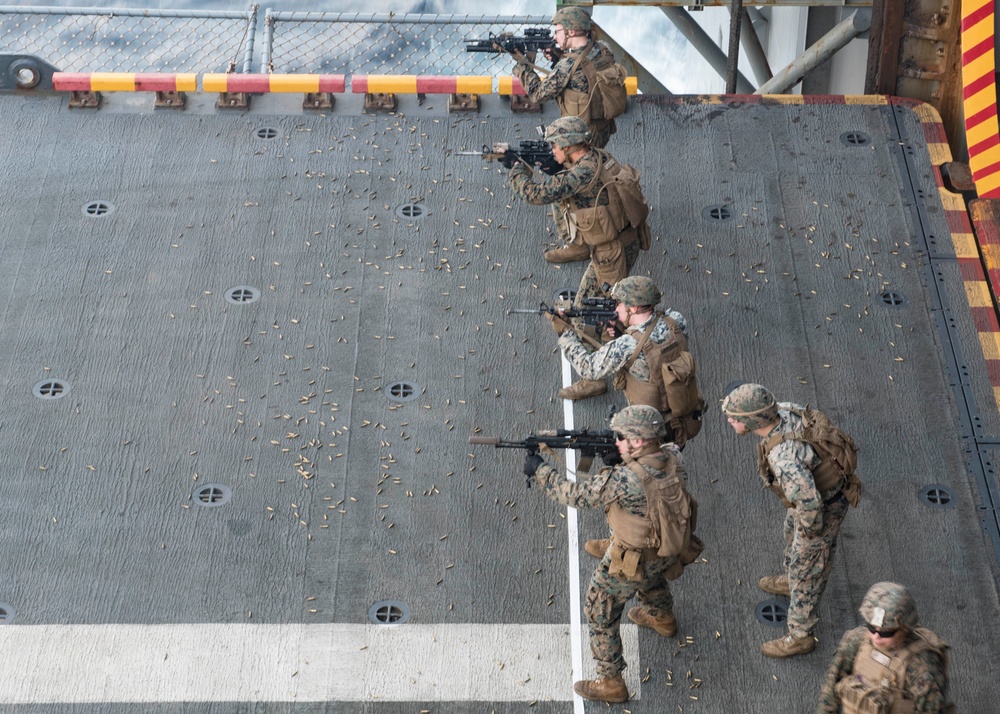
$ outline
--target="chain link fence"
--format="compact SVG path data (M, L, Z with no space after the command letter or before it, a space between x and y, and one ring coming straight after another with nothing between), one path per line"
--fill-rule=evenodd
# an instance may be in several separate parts
M0 6L0 53L34 55L64 71L111 72L251 72L258 6L254 5L246 11L182 11L115 8Z
M465 52L465 39L478 39L505 32L523 33L524 26L549 26L551 16L508 16L417 14L412 15L292 12L276 12L266 9L260 72L338 74L468 75L491 75L510 74L513 62L507 54Z

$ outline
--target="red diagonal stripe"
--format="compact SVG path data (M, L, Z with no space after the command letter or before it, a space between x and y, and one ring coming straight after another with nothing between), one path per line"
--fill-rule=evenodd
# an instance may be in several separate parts
M997 114L997 108L996 101L984 109L977 113L966 118L966 129L969 130L973 128L977 125L991 118L996 118Z
M978 92L994 83L994 75L988 72L987 73L978 78L965 86L963 93L964 98L968 99Z
M965 32L982 20L993 14L993 1L987 1L980 8L974 11L962 19L962 30Z
M1000 144L1000 136L995 134L982 141L968 148L970 156L977 156L991 148Z
M976 45L966 50L962 55L963 64L968 64L979 57L983 55L988 51L994 47L994 38L989 36Z
M973 178L978 181L996 172L1000 171L1000 161L999 161L973 172Z

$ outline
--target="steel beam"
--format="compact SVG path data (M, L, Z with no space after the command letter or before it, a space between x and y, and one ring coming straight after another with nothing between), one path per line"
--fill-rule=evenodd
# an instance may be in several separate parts
M752 21L755 8L746 7L741 19L742 29L740 37L742 47L747 56L751 69L758 84L763 84L773 77L767 57ZM755 15L760 16L759 10Z
M868 30L871 24L871 10L863 9L855 12L848 18L837 25L828 33L810 47L772 78L756 90L755 94L781 94L789 92L810 71L821 65L860 34Z
M606 32L595 23L594 27L600 32L600 39L606 43L612 50L616 58L628 71L629 75L637 77L639 90L644 94L653 94L670 96L674 94Z
M691 0L562 0L561 6L574 6L587 8L600 7L689 7L693 5L708 7L729 7L731 0L703 0L699 1ZM858 8L869 7L873 6L873 0L752 0L755 7L799 7L803 6L816 7L839 7Z
M702 55L714 70L722 77L726 77L728 63L726 55L683 8L672 6L661 6L661 9L687 39ZM754 87L745 77L742 73L737 72L736 79L736 92L740 94L749 94L754 92Z

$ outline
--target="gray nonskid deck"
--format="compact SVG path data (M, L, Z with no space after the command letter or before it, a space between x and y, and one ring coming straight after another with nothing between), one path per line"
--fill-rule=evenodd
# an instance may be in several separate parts
M514 199L496 166L450 152L532 135L539 118L515 118L489 101L482 115L458 117L404 102L400 115L300 115L278 97L245 113L148 114L117 95L98 113L69 112L58 98L34 104L4 96L0 111L11 130L0 137L16 187L0 205L4 294L0 354L6 412L0 427L4 480L0 600L16 609L15 627L47 627L46 636L78 626L278 626L298 628L272 663L259 660L261 692L280 681L286 695L261 703L251 689L227 699L225 676L177 677L170 700L140 705L147 711L523 711L570 711L571 672L545 649L570 635L566 513L524 486L519 453L466 445L470 433L514 437L563 424L556 339L541 318L505 314L577 285L582 264L554 268L540 258L547 236L546 211ZM642 171L656 240L636 266L665 287L666 303L687 315L709 408L703 432L685 453L707 551L675 586L678 639L629 630L639 649L628 675L640 692L629 711L810 711L839 635L857 622L856 607L871 582L894 578L914 589L924 622L951 642L953 696L962 709L985 711L996 687L973 664L997 656L995 557L980 525L944 343L934 320L941 301L927 285L927 257L900 191L913 179L936 201L930 171L904 176L894 151L902 134L927 157L917 120L873 106L744 106L644 100L634 102L609 148ZM784 399L818 405L854 434L860 443L866 502L846 522L822 613L817 653L789 661L766 660L756 648L782 631L756 622L757 578L780 567L782 509L754 476L754 444L733 434L716 408L723 386L735 379L762 381ZM58 697L42 656L0 688L5 712L129 711L115 696L136 684L104 682ZM945 292L976 400L991 393L957 269L946 266ZM385 636L365 630L370 606L384 600L404 602L411 619L391 634L414 652L382 651ZM230 487L233 500L215 509L198 506L191 493L208 482ZM601 426L611 396L575 405L576 426ZM916 496L930 482L948 485L956 507L932 510ZM35 398L31 386L49 377L68 381L70 392L56 401ZM579 513L580 540L603 534L600 514ZM258 301L234 305L223 297L235 285L258 288ZM86 217L81 208L95 199L114 204L106 218ZM866 131L873 144L852 148L838 139L846 131ZM414 386L415 399L399 402L386 393L399 381ZM729 221L706 221L702 210L721 204L733 211ZM901 309L878 299L887 287L906 295ZM521 658L494 654L526 636ZM169 629L147 647L169 654ZM941 211L930 211L936 232L948 234ZM593 562L580 550L583 589ZM358 632L357 656L339 652ZM257 138L260 128L276 128L275 139ZM325 704L323 691L350 694ZM345 667L320 670L325 656ZM538 696L503 699L519 689ZM496 670L479 677L480 659Z

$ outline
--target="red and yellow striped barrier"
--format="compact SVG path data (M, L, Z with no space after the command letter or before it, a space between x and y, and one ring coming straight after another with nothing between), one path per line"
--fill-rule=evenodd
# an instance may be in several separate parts
M56 91L111 92L115 91L130 92L152 91L157 92L197 92L197 74L146 74L124 73L73 73L55 72L53 76L53 86Z
M488 76L471 76L467 77L449 76L395 75L352 75L351 88L352 93L368 94L373 93L416 94L492 94L493 78Z
M962 0L962 49L965 122L969 156L969 163L980 198L1000 198L1000 125L998 127L995 47L994 0Z
M525 96L526 92L520 80L512 76L498 77L498 94L506 96L514 95L517 96ZM628 95L636 95L638 92L638 77L628 76L625 80L626 90Z
M204 74L202 78L203 91L223 93L250 93L254 94L271 93L344 93L346 86L345 75L311 75L241 74Z

